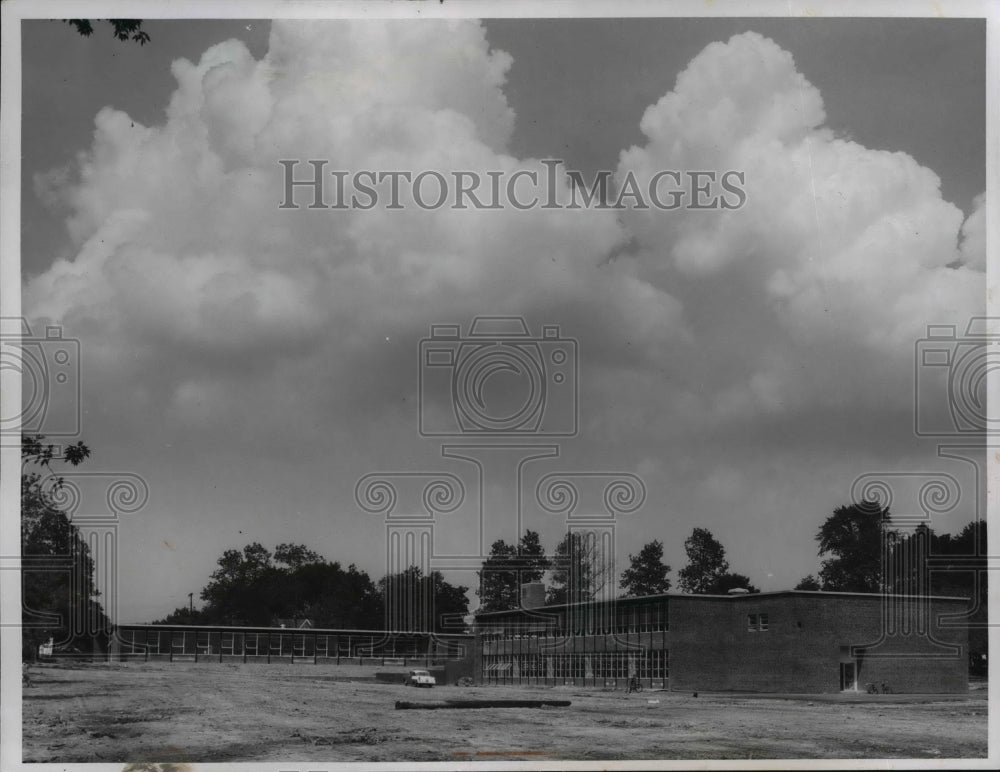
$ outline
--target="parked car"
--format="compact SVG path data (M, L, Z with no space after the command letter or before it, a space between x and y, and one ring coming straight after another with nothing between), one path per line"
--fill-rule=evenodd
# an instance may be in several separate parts
M436 678L426 670L420 669L410 669L404 683L409 686L420 687L422 686L430 688L436 685Z

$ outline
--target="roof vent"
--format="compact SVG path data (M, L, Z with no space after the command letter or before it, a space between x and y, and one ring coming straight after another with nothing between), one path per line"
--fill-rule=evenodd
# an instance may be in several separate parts
M746 588L733 588L727 591L729 595L744 595L749 593L749 590Z

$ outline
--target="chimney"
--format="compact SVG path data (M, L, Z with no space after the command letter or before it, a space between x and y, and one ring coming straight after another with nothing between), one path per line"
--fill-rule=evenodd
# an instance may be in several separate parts
M521 585L520 592L520 601L522 609L533 609L545 606L545 585L541 582L529 582Z

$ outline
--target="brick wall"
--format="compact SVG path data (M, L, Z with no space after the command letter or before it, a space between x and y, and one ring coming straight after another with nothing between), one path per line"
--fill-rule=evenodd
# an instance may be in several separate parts
M477 676L482 676L482 655L499 656L542 653L586 654L627 649L636 645L669 651L669 689L679 691L739 691L809 693L831 693L841 691L841 663L854 663L857 686L863 692L866 683L885 684L898 693L960 693L968 689L967 630L959 620L968 603L960 599L922 599L905 603L875 595L791 592L723 597L673 595L670 600L670 632L638 633L616 636L571 636L561 642L554 638L478 639L475 665ZM767 629L749 629L748 616L753 615L767 614ZM957 616L953 626L942 625L941 615Z
M921 613L927 618L926 630L908 629L887 636L886 606L883 597L869 596L789 594L718 598L676 598L672 602L671 690L731 690L820 693L840 691L840 662L855 662L859 689L864 690L866 682L887 683L894 692L962 692L968 689L966 645L968 632L963 628L938 625L940 614L961 612L965 601L925 600L922 607L904 609L897 619L914 622ZM767 614L767 630L748 631L748 615Z

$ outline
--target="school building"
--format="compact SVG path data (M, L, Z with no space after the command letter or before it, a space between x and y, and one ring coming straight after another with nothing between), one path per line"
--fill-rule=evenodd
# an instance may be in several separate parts
M481 684L561 684L614 688L635 675L645 687L676 691L727 691L813 693L865 690L869 683L896 693L952 693L968 691L967 622L969 603L967 598L803 591L751 593L735 591L728 595L669 594L555 606L543 606L544 591L526 584L522 589L522 609L477 614L474 670Z
M223 662L345 664L371 665L394 664L427 666L469 659L473 638L465 634L434 634L426 632L390 632L382 630L362 630L315 628L299 621L292 627L287 621L282 627L253 627L249 626L124 624L116 626L109 648L108 658L116 661Z

